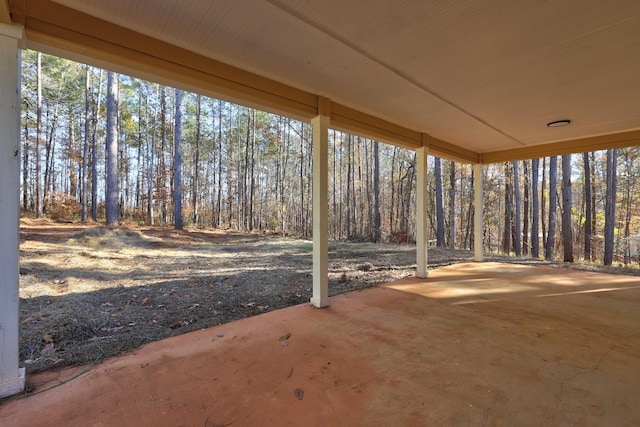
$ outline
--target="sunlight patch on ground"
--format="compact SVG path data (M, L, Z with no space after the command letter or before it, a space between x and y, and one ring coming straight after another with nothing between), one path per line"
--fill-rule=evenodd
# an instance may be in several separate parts
M436 298L440 299L455 298L483 295L491 295L515 293L533 291L539 289L535 287L515 284L496 286L495 282L489 283L485 286L473 286L457 285L451 282L446 282L441 284L430 284L427 286L421 285L389 285L388 287L393 289L415 294L430 298Z
M622 290L635 289L640 288L640 284L639 286L620 287L612 288L604 288L590 289L575 291L568 292L552 293L539 295L536 297L551 297L568 295L585 294L593 293L610 292L618 291Z

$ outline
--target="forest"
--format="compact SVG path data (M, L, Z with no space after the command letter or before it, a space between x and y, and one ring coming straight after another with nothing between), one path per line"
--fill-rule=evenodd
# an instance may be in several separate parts
M122 223L176 227L215 228L311 237L312 146L310 124L32 51L22 51L21 215L63 221L92 221L115 225ZM589 261L608 265L637 263L640 244L638 205L639 147L618 149L483 165L484 211L484 251L568 262ZM415 241L416 159L413 151L337 131L329 130L329 236L331 240L406 243ZM429 182L428 219L433 246L465 249L473 246L473 179L473 166L429 156L428 178Z

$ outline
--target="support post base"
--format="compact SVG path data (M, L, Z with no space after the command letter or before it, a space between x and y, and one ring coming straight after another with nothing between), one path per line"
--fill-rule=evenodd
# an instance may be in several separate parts
M18 373L18 377L4 382L0 384L0 398L11 396L18 393L24 391L25 387L25 368L19 368Z
M327 307L330 305L329 298L318 298L312 297L310 300L311 305L312 305L317 308L322 308Z

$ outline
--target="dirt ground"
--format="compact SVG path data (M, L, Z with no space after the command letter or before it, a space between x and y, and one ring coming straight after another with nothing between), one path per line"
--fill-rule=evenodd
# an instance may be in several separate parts
M635 277L568 271L553 268L488 262L464 263L434 269L428 279L406 278L392 283L334 296L329 307L320 310L301 304L155 342L99 364L43 372L27 377L36 388L27 396L16 396L0 403L0 424L4 427L63 426L351 426L640 426L640 364L640 280Z
M20 305L21 336L20 361L28 373L97 362L105 358L130 351L146 343L309 301L311 294L312 245L311 241L274 235L237 233L229 231L195 230L177 231L169 228L124 226L116 229L95 225L56 223L48 221L23 220L21 224ZM332 242L329 251L329 276L330 296L411 276L415 273L415 246L407 245ZM430 267L446 265L471 259L470 251L429 249ZM561 266L562 264L503 257L490 257L495 260ZM606 269L617 272L638 273L637 269ZM586 265L572 267L592 270L604 268Z

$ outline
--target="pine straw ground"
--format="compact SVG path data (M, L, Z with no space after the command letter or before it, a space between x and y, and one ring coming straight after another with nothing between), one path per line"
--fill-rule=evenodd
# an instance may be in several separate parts
M130 351L148 342L309 301L311 294L312 245L310 241L274 235L238 233L227 231L194 230L176 231L168 228L127 226L111 229L97 225L66 224L23 219L21 227L20 302L20 362L31 373L67 366L93 363L107 357ZM415 246L407 245L332 242L329 253L329 284L332 295L372 286L415 274ZM431 267L470 260L471 252L444 250L433 248L429 253ZM503 257L490 257L494 260L550 265L544 262ZM637 269L609 268L607 272L639 273ZM575 265L570 268L604 270L601 266Z

